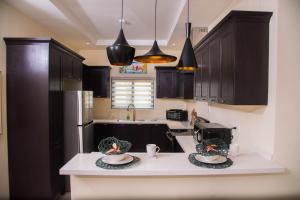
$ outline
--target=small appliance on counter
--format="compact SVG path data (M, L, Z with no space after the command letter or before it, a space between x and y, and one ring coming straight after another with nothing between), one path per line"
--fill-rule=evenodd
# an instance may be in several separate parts
M181 121L187 121L188 119L188 112L187 110L175 109L169 109L171 110L167 110L166 113L166 119L170 120Z
M234 128L228 128L220 124L216 123L210 123L202 118L197 118L195 123L194 125L194 129L193 136L197 143L198 142L199 143L203 141L204 140L215 138L218 138L224 140L224 141L228 146L229 147L231 143L232 139L232 129Z

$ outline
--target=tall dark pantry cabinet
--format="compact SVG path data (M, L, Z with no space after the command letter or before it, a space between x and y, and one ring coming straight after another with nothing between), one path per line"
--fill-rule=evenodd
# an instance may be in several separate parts
M56 199L64 189L64 177L59 175L59 169L63 163L63 94L62 96L63 87L64 69L68 69L72 72L83 69L76 63L82 62L83 58L77 54L51 38L5 38L7 49L7 109L8 143L9 176L10 188L10 195L11 199ZM66 57L70 61L67 66L65 60ZM74 66L79 66L79 69L75 69Z

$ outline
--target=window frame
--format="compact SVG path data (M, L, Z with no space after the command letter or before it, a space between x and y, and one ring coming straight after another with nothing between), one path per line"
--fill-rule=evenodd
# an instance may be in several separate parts
M156 96L155 78L151 77L111 77L110 83L110 97L111 95L110 99L111 109L117 109L115 110L126 109L128 108L119 108L113 107L112 98L113 100L113 81L118 80L123 81L121 80L132 81L150 81L152 82L153 92L153 97L152 95L153 103L153 107L151 108L134 108L137 110L154 110L155 108L155 98Z

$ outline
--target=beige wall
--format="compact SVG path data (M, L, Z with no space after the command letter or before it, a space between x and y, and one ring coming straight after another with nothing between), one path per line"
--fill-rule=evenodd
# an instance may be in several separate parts
M155 105L154 109L149 110L145 109L141 110L137 110L136 115L137 119L158 119L165 118L165 110L173 108L186 109L186 104L183 100L167 99L155 99ZM111 109L111 102L110 98L94 98L94 117L100 119L126 119L127 113L126 109ZM85 64L89 65L110 65L106 55L106 50L81 50L80 54L86 58ZM156 73L154 68L155 64L148 64L147 72L148 72L146 76L151 77L155 79ZM123 76L118 73L118 67L113 66L111 72L111 77L119 76ZM163 51L166 53L174 55L179 57L181 52L179 51ZM137 50L135 55L139 55L144 53L148 50ZM164 65L175 66L176 62L174 63L162 64ZM146 75L130 75L133 77L145 76ZM129 113L131 117L131 113Z
M9 194L8 177L7 152L7 144L6 109L6 50L6 46L3 40L3 37L53 37L56 39L60 39L57 35L41 26L30 19L6 3L4 1L0 0L0 69L2 72L2 123L3 134L0 137L0 199L7 199Z
M300 98L300 81L299 77L300 73L300 58L299 54L300 50L300 27L299 23L300 19L300 0L291 0L287 1L280 0L278 8L278 62L276 93L276 110L275 129L274 152L274 159L288 168L289 173L287 183L285 187L291 187L296 191L298 187L298 194L300 197L300 160L295 158L299 151L300 143L300 104L299 106Z

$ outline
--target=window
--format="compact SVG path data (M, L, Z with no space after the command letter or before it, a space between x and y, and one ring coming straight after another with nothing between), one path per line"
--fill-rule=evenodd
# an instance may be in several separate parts
M129 79L113 78L112 81L112 91L111 100L112 108L127 108L129 104L133 104L137 109L153 109L154 107L154 83L153 79Z

